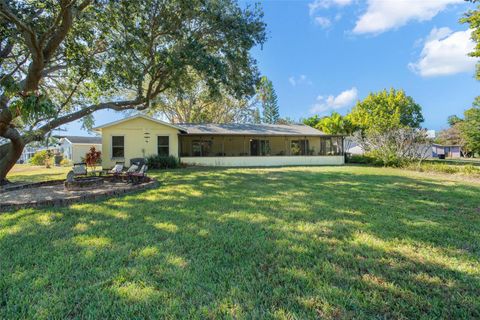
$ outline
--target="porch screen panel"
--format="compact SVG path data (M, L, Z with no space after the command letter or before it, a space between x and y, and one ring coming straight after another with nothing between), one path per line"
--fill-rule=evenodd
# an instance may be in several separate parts
M294 155L308 155L309 153L310 148L309 147L309 140L302 139L304 140L292 140L291 143L291 154Z
M343 141L342 137L322 137L320 143L320 155L327 156L335 156L342 155L343 153Z
M192 143L192 153L194 157L202 157L211 156L212 142L211 140L193 140Z
M253 156L265 156L270 155L271 150L270 147L270 141L265 139L251 139L250 142L250 155Z
M336 155L337 156L342 154L343 153L342 138L340 137L332 137L332 155Z

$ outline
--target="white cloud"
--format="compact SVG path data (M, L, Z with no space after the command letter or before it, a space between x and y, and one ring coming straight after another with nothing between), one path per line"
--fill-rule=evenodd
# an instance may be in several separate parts
M449 5L465 2L462 0L368 0L368 4L367 11L359 18L353 31L354 33L361 34L372 33L377 34L406 25L409 21L426 21L430 20Z
M353 3L353 0L316 0L308 4L309 7L309 11L311 16L315 14L315 12L321 9L327 9L333 6L339 6L341 7L349 5Z
M330 95L326 98L323 96L318 96L315 103L310 110L311 114L318 113L323 113L330 110L335 110L350 106L357 100L358 96L358 91L356 87L351 88L342 92L336 96Z
M312 18L314 23L324 29L331 27L333 21L338 21L343 17L339 12L333 17L330 18L328 17L317 15L317 11L328 9L333 6L342 7L352 4L355 0L316 0L308 4L309 8L309 13Z
M292 86L302 85L304 84L308 85L312 85L313 84L311 80L309 80L307 76L302 74L303 75L301 75L297 77L293 76L289 77L289 81Z
M289 77L289 81L292 86L296 86L296 82L295 77L291 76L293 77Z
M314 18L314 20L315 24L320 26L321 27L325 29L330 27L332 23L330 19L326 17L324 17L318 16Z
M443 76L465 72L474 72L477 59L467 55L474 50L475 44L471 39L471 30L454 32L448 28L434 28L426 40L418 61L409 64L409 68L423 77Z

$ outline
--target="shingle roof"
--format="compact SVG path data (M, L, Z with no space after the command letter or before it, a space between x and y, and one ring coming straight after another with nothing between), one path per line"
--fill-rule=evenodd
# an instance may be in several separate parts
M59 138L64 138L74 144L78 143L79 144L100 144L102 143L102 139L101 137L75 136L59 136Z
M273 136L271 135L286 136L322 136L326 134L309 126L299 124L285 125L269 124L177 124L186 130L188 134L225 135L266 135Z

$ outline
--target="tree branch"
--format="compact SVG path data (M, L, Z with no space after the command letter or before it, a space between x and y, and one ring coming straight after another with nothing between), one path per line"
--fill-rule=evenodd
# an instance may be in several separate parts
M11 10L4 0L0 0L0 15L7 19L9 21L13 23L22 31L28 33L33 37L35 37L35 34L33 30L27 25L18 18Z
M31 134L24 138L28 142L37 140L42 137L48 132L62 125L79 119L96 111L106 109L111 109L117 111L122 111L131 109L136 108L139 110L143 110L145 108L144 103L144 99L137 99L133 100L128 100L95 104L72 113L55 119L44 125L36 130Z

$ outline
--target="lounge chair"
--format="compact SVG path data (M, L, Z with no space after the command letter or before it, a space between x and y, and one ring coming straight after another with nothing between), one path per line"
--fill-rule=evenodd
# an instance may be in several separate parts
M132 183L133 184L137 184L141 183L145 181L147 176L146 174L148 169L148 166L144 164L140 169L139 171L135 172L127 173L128 177L128 182Z
M121 176L123 171L124 166L123 163L117 163L111 170L107 172L108 175L112 175L114 180L118 180Z
M117 170L117 172L113 173L113 170L116 168L112 169L112 173L114 176L114 180L119 181L126 182L130 182L129 176L131 175L129 174L135 173L139 171L139 165L137 164L133 164L126 170L128 171L123 171L123 165L121 166L121 170ZM120 169L120 167L119 167L116 169Z

